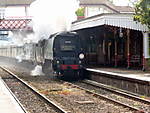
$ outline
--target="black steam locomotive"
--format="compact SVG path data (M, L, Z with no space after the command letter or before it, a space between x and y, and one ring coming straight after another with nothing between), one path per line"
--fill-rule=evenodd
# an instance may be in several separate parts
M38 43L38 45L36 45L36 61L42 63L43 71L45 72L51 68L55 71L57 75L61 75L64 77L69 77L78 78L83 76L83 75L84 55L79 36L76 32L62 32L49 36L51 37L47 40L43 40ZM41 57L43 58L40 58Z
M48 74L49 73L54 72L58 75L67 78L78 78L83 76L84 58L83 47L82 49L81 44L79 36L76 32L60 32L62 33L57 33L53 35L52 35L47 39L41 40L36 44L32 43L26 44L22 46L14 46L4 47L0 48L0 56L3 56L17 58L19 55L19 59L21 57L22 60L29 60L37 64L39 64L42 66L43 72Z

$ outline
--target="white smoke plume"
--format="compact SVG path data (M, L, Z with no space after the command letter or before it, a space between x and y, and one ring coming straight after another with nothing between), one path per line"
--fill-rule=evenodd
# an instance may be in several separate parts
M20 64L21 61L22 63L23 57L21 54L20 56L16 56L16 58Z
M78 0L37 0L31 4L29 11L29 15L33 17L32 19L32 23L30 24L33 28L34 33L32 34L26 34L22 32L16 32L12 34L14 44L18 45L22 45L26 43L37 43L39 40L44 39L48 39L50 35L61 31L65 31L70 30L71 24L71 22L75 21L77 18L75 12L78 8L79 4ZM32 70L31 75L35 76L36 75L44 75L42 71L42 67L38 65L37 65L33 71ZM21 57L16 57L20 60L17 60L21 62Z
M45 74L42 72L42 66L38 65L34 68L35 69L31 71L31 75L34 76L40 76Z
M47 39L52 34L62 31L70 30L71 24L71 22L76 20L77 18L75 12L78 8L79 7L79 3L78 0L37 0L31 4L29 9L27 10L29 11L28 14L32 17L32 21L29 25L33 27L34 33L32 34L28 34L22 32L24 31L18 32L14 32L12 36L14 45L22 45L25 43L29 43L33 42L37 43L39 40L43 39Z
M37 41L44 38L45 39L49 38L50 35L57 32L69 30L71 25L71 22L75 20L76 20L77 16L76 18L75 11L77 10L79 3L78 4L77 0L36 0L35 2L31 4L30 13L30 15L33 15L33 24L34 36L32 36L32 39L33 42L39 42ZM30 37L27 38L29 38L31 39Z

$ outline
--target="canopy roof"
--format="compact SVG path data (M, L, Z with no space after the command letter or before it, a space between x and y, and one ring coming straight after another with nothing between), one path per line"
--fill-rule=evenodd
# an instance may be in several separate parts
M106 14L102 14L90 17L76 21L72 23L71 30L76 30L88 28L104 25L108 25L112 26L125 28L130 29L141 31L149 31L148 27L145 25L143 25L139 22L134 21L133 18L133 14L129 13L125 13L127 14L123 13L124 14L119 13L120 14L113 13L110 13Z

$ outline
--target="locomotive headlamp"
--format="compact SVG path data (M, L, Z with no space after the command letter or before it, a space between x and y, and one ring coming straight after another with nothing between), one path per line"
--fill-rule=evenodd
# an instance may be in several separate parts
M84 54L82 52L80 55L79 53L79 58L82 59L84 59Z
M59 64L61 62L57 60L57 64Z

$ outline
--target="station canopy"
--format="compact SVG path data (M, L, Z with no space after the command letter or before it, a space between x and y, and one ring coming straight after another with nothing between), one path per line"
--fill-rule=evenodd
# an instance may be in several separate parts
M111 26L124 28L136 30L145 32L150 30L148 28L146 25L143 25L139 22L133 20L133 14L131 13L118 13L120 14L116 13L118 14L114 13L108 13L106 14L101 14L90 17L84 19L78 20L72 23L71 29L72 31L77 30L88 28L95 27L103 25L109 25Z

